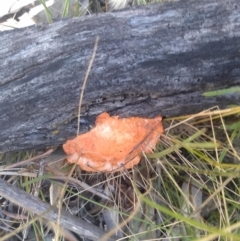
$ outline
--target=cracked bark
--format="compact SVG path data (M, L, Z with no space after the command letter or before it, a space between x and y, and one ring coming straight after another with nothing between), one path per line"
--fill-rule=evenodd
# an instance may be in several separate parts
M77 112L80 90L93 48L96 37L99 36L99 44L94 63L87 84L85 91L81 115L81 132L87 131L94 122L96 116L104 111L124 117L131 116L152 117L156 115L173 116L194 113L213 106L217 105L223 108L231 104L240 104L240 94L225 95L216 97L203 97L202 92L238 86L240 82L240 6L239 0L189 0L153 5L112 13L108 13L58 21L48 26L44 25L1 33L0 38L1 43L0 54L1 63L0 70L0 132L0 152L37 148L60 144L67 139L76 135L77 123Z

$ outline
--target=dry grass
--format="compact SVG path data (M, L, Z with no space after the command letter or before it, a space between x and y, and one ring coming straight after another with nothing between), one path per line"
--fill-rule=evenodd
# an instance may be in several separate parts
M67 164L64 156L59 149L49 156L36 159L35 157L43 154L35 151L3 154L1 160L0 177L48 203L59 208L59 218L63 209L74 215L107 231L114 230L101 239L105 240L113 234L117 240L212 240L240 240L239 200L240 136L240 107L237 107L221 110L216 107L194 115L165 119L165 133L162 137L154 153L147 155L143 154L142 162L132 170L127 170L117 173L105 173L91 174L81 171L78 167ZM21 240L33 238L33 240L46 240L54 236L56 240L80 240L79 236L75 236L66 229L61 228L41 217L34 215L26 209L20 208L21 205L2 198L0 202L0 240Z
M113 233L118 235L118 240L149 240L167 239L172 240L240 240L239 223L239 137L240 123L239 119L240 107L225 110L211 109L195 115L164 120L166 130L154 154L144 155L140 164L132 170L126 170L120 173L105 173L91 174L84 172L75 167L72 174L72 167L67 164L61 156L54 159L44 158L39 163L30 161L28 165L11 167L11 163L31 157L37 153L28 153L4 154L0 174L2 178L23 188L27 192L39 197L43 200L52 204L59 205L57 201L62 196L61 206L71 213L107 230L115 229ZM5 200L2 204L1 232L3 237L17 226L28 222L33 216L25 210L21 209ZM24 229L24 232L43 238L56 234L56 228L39 218L34 225ZM64 240L71 234L66 230L60 230L59 236ZM21 236L21 232L17 234Z

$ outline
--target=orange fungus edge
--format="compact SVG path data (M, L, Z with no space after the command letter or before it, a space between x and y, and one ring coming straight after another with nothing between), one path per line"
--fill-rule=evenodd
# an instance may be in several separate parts
M136 117L124 118L120 118L117 116L110 117L109 113L104 112L97 117L95 123L95 127L88 132L79 135L75 138L66 142L63 146L64 151L68 155L67 160L70 163L75 163L80 166L82 170L93 172L98 172L119 171L125 169L129 169L138 164L141 158L142 152L149 153L155 148L160 136L163 132L162 119L161 115L151 119Z

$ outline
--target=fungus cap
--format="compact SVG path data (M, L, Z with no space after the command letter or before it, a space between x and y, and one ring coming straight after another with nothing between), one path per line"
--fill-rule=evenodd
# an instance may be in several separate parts
M66 142L63 146L64 151L68 155L67 160L69 162L78 164L84 171L97 172L117 171L130 168L139 163L142 152L150 153L155 147L163 130L162 123L162 118L161 116L151 119L137 117L125 118L120 118L117 116L110 117L106 112L99 115L95 121L96 126L88 132L80 135L73 139Z

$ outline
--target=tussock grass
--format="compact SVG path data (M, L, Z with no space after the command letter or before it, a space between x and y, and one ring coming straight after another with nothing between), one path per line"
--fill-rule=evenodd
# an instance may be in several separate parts
M26 166L19 165L8 169L14 162L28 158L37 153L20 153L3 155L0 176L23 188L27 192L39 197L49 203L51 196L56 198L52 204L58 206L57 201L62 195L62 208L96 225L101 226L107 230L114 228L113 234L118 234L118 240L148 240L158 240L162 239L173 240L240 240L239 221L239 174L240 162L239 153L240 123L239 115L240 106L223 110L215 108L194 115L168 119L164 120L165 134L161 136L160 142L153 154L143 155L141 163L132 170L126 170L116 173L105 173L91 174L83 172L76 167L72 173L72 166L65 163L64 158L58 158L50 163L45 157L44 162L31 162ZM27 224L34 216L16 206L11 210L16 215L9 217L9 210L4 204L1 209L7 212L1 220L1 233L5 235L21 224L25 233L30 233L36 237L45 238L56 233L56 228L39 217L30 228L26 228ZM70 234L65 230L60 230L59 236L63 241ZM22 236L21 231L17 235Z
M212 240L240 240L239 200L240 168L240 106L220 110L216 107L194 115L164 119L165 132L153 154L143 155L142 162L131 170L126 170L116 173L106 173L90 174L82 171L77 167L66 164L62 155L57 156L53 159L44 156L38 161L31 159L40 153L35 152L5 153L1 156L0 177L18 186L27 192L59 208L59 217L62 209L108 231L113 230L101 239L105 240L112 235L117 235L116 240L199 240L203 241ZM11 236L21 239L32 236L37 240L44 240L53 236L55 240L80 239L79 237L73 237L71 233L19 207L8 200L2 199L0 213L0 240L7 240ZM62 15L67 17L69 13L69 0L65 0ZM46 12L51 22L51 15L46 6ZM211 96L217 93L206 93L206 96ZM228 92L220 92L219 94L233 94Z

